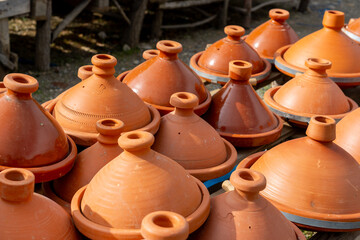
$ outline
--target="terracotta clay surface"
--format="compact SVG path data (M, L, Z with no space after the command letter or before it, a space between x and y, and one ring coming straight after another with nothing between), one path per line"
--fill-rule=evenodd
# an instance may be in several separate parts
M140 229L142 219L148 214L154 211L173 211L185 217L189 224L189 231L192 232L201 226L209 214L210 202L209 194L205 186L198 180L192 177L181 166L170 159L150 149L154 141L154 137L150 133L142 131L135 131L122 134L119 140L119 145L125 151L106 165L98 172L87 186L80 189L72 199L71 208L74 221L77 227L83 234L92 239L141 239Z
M339 11L329 10L324 13L323 24L324 28L304 37L291 46L286 46L278 50L275 55L275 64L278 69L286 75L293 76L298 72L303 72L306 70L305 63L308 58L321 58L326 59L332 62L332 67L328 72L329 77L338 84L342 86L352 86L360 84L360 61L358 61L358 57L360 54L360 45L355 42L343 33L341 30L344 25L344 13Z
M278 210L266 199L259 195L259 191L263 191L266 185L266 180L263 174L253 170L243 168L235 170L231 175L230 180L235 190L221 194L211 199L211 212L206 222L201 228L191 235L189 239L199 240L203 239L210 240L220 240L218 239L235 240L245 239L250 240L261 240L282 239L291 240L306 239L299 229L284 217L282 213Z
M355 41L359 43L360 43L360 18L356 18L358 19L350 19L350 20L347 26L343 26L345 27L342 29L345 34Z
M59 206L54 202L43 196L34 192L35 176L29 171L24 169L13 168L2 171L0 174L0 210L1 214L0 223L0 239L22 240L31 238L36 239L71 240L80 239L74 227L70 216Z
M0 82L0 93L6 92L7 90L3 82L1 80Z
M335 138L335 121L329 117L321 116L316 116L311 118L309 126L306 132L307 136L285 142L264 153L261 157L257 154L241 161L238 167L249 167L264 174L267 180L267 188L260 194L271 201L291 221L300 226L317 231L351 231L360 229L360 198L357 192L360 187L360 165L350 154L333 142Z
M249 83L249 79L251 74L251 64L245 61L235 60L230 63L230 81L218 92L212 98L212 103L208 111L203 118L218 131L220 135L229 141L235 146L244 147L258 146L275 141L280 135L283 124L281 119L270 111Z
M220 137L220 135L205 121L194 113L194 109L198 104L198 98L193 94L185 92L181 92L171 95L170 104L175 107L174 111L162 117L159 130L156 135L156 139L152 149L169 157L177 162L186 169L195 177L203 181L219 177L224 175L234 167L236 161L237 155L235 148L229 143Z
M266 59L272 63L273 63L274 53L280 48L287 45L295 43L299 38L295 31L291 27L286 21L290 15L288 11L283 9L270 9L269 14L270 20L262 24L256 28L247 36L245 41L257 51L261 57Z
M173 93L180 92L189 92L195 94L199 99L200 105L196 108L196 112L200 115L204 113L208 109L211 99L210 93L205 87L200 78L184 63L178 58L178 54L182 51L182 45L178 42L167 40L162 40L157 43L158 53L153 50L146 52L145 51L143 56L148 60L136 67L123 77L122 81L128 85L143 101L152 105L159 110L162 115L170 112L175 109L170 105L170 98ZM148 53L153 53L150 57Z

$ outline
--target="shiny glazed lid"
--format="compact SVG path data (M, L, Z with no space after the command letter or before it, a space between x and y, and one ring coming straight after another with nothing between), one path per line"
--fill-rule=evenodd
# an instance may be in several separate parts
M360 18L355 19L351 18L347 26L343 26L345 27L342 29L344 33L355 41L359 43L360 43Z

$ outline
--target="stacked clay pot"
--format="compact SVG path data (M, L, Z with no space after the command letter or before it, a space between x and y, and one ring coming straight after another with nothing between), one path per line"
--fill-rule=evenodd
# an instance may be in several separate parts
M304 37L292 45L285 46L279 49L275 54L275 66L286 75L294 77L296 73L302 73L306 71L305 62L308 58L321 58L326 59L332 62L332 67L328 72L329 77L340 86L355 86L360 84L360 63L359 59L360 53L360 45L355 42L343 33L341 30L344 25L344 13L339 11L329 10L325 12L323 20L323 29L317 31Z
M271 19L256 28L247 36L245 41L257 51L261 57L267 59L270 63L274 63L274 54L278 49L287 45L295 43L299 38L295 31L291 27L286 21L290 16L289 12L283 9L271 9L269 12L269 16Z
M238 169L231 174L230 180L235 190L221 194L211 199L211 212L206 222L201 228L191 235L189 239L200 240L216 240L220 239L233 240L247 239L248 240L268 240L272 239L301 240L307 239L298 228L284 217L282 213L277 209L268 201L258 193L266 187L266 180L263 174L253 170L244 169Z
M4 77L4 84L6 88L6 92L0 94L0 121L1 125L0 148L0 171L10 167L25 168L35 173L35 182L43 182L52 180L61 177L69 171L73 165L77 153L77 149L75 144L64 132L56 120L32 98L31 94L37 90L39 85L36 79L28 75L17 73L9 74Z
M304 73L297 76L282 86L278 86L270 89L265 93L264 98L265 101L272 111L284 118L300 126L306 126L312 116L317 115L326 115L331 117L338 121L339 120L358 107L357 103L344 95L340 88L328 77L327 73L333 64L328 60L317 58L308 58L305 63L308 69Z
M225 26L225 32L227 37L221 39L213 44L204 51L196 54L190 59L190 67L203 79L207 81L224 84L230 80L228 74L230 61L237 60L243 60L251 63L253 66L251 78L255 78L258 83L264 81L270 75L271 65L268 61L260 57L258 53L241 38L245 32L244 28L234 25Z
M76 232L70 216L59 205L47 198L34 192L35 177L31 172L25 169L13 168L4 170L0 174L0 210L1 214L0 223L0 239L10 239L14 240L33 239L71 240L81 239Z
M186 169L193 176L202 181L216 178L222 176L231 171L235 164L237 157L237 153L234 147L227 141L221 138L219 134L205 121L194 113L194 109L198 104L198 98L193 94L185 92L180 92L172 95L170 99L170 104L175 107L174 111L162 117L160 127L156 135L155 142L152 148L156 151L169 157L174 160Z
M64 93L57 101L53 111L53 114L65 131L68 134L74 138L76 143L80 145L87 146L91 145L96 142L97 133L96 130L96 122L101 119L108 118L114 118L123 121L125 125L124 131L129 131L137 129L142 129L154 133L157 131L160 119L159 113L152 107L147 105L130 89L126 85L119 81L114 76L115 71L114 67L118 61L113 56L104 54L99 54L92 57L92 62L94 66L92 67L93 75L82 81Z
M349 23L342 28L342 31L349 37L355 41L359 43L360 43L360 18L356 18L358 19L350 19Z
M178 54L182 51L182 45L178 42L167 40L162 40L157 43L158 52L154 50L151 50L144 53L143 57L148 60L131 70L132 71L119 75L118 79L126 84L145 102L153 106L160 111L161 115L166 114L174 110L170 103L170 98L173 93L180 92L189 92L195 94L199 99L199 105L195 108L195 112L199 115L204 114L210 105L211 97L210 93L205 87L200 78L184 63L178 58Z
M172 211L184 216L189 224L189 231L193 232L205 222L210 210L210 196L205 186L198 180L190 176L185 169L171 159L150 149L154 141L154 137L150 133L142 131L124 132L119 139L119 145L125 151L106 165L96 174L88 185L80 189L74 196L71 203L71 210L74 222L80 232L92 239L141 239L140 225L143 218L148 214L154 211Z
M73 195L82 187L88 184L94 176L99 170L123 151L118 144L118 139L124 127L124 125L119 119L105 119L99 120L96 124L97 131L99 132L96 143L79 153L76 159L74 166L70 172L64 176L52 182L43 183L43 190L46 196L47 196L59 204L70 213L70 205Z
M208 111L204 116L204 119L219 132L220 136L231 142L234 146L243 147L250 147L262 145L273 142L280 136L283 125L281 118L270 111L263 102L249 83L249 79L251 74L252 65L245 61L236 60L231 62L230 61L229 72L230 81L219 91L212 97L212 103Z
M324 116L313 116L306 131L307 137L300 138L288 141L276 146L268 151L252 155L240 162L239 167L251 168L264 174L267 180L267 187L261 194L270 201L291 221L299 226L318 231L352 231L360 229L360 204L358 190L360 186L360 165L350 154L333 142L335 138L336 125L334 119Z

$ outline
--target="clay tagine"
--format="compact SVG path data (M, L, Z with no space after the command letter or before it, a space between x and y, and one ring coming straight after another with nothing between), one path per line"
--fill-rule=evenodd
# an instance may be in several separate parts
M266 60L260 57L258 53L241 38L245 32L244 28L234 25L225 26L225 32L227 37L221 39L213 44L204 51L196 54L190 59L190 67L203 79L207 81L224 84L230 80L228 74L230 61L237 60L243 60L251 63L253 66L251 78L255 78L258 84L269 77L271 69L271 64Z
M0 93L6 92L7 90L3 82L1 80L0 82Z
M193 177L182 167L171 159L150 149L154 141L153 134L143 131L124 132L119 139L119 145L125 151L103 167L94 177L88 185L80 189L74 196L71 203L71 209L73 218L78 230L91 239L141 239L141 233L140 229L142 219L148 214L155 211L172 211L184 216L189 224L189 231L192 232L199 228L205 221L210 211L210 197L207 189L200 181Z
M237 157L236 149L227 141L219 136L216 130L205 121L194 113L194 109L198 104L198 97L192 93L182 92L171 95L170 104L175 107L174 111L162 117L159 130L156 135L155 142L152 148L156 151L169 157L174 160L186 169L193 176L203 181L220 177L231 171L235 165Z
M355 86L360 84L360 63L359 59L360 53L360 45L344 34L341 30L344 25L344 13L339 11L329 10L325 12L323 20L323 29L317 31L301 39L294 44L282 47L274 54L275 62L275 66L286 75L294 77L296 73L302 73L306 71L305 61L309 58L321 58L326 59L332 62L332 67L328 72L329 77L340 86Z
M114 76L115 71L114 67L117 62L116 58L110 55L103 54L99 54L92 57L92 62L94 66L92 67L93 75L82 81L67 91L57 102L52 113L67 133L74 138L76 143L83 146L89 146L96 142L97 137L96 122L101 119L108 118L114 118L123 121L125 125L124 131L131 131L137 129L141 129L155 133L159 127L160 116L156 109L147 105L130 89L126 85L119 81Z
M39 85L36 79L28 75L17 73L14 73L4 76L4 84L6 88L6 92L0 94L0 122L2 126L0 141L0 171L10 167L25 168L33 172L36 178L36 182L50 181L66 174L73 166L77 152L76 145L64 132L58 122L33 99L31 94L37 90Z
M271 63L274 63L274 53L280 48L287 45L295 43L299 38L295 31L291 27L286 21L290 15L288 11L283 9L270 9L269 14L270 20L262 24L256 28L246 37L245 42L251 46L258 52L261 57L265 59Z
M258 193L266 188L266 180L263 174L253 170L243 168L235 170L231 175L230 180L235 190L221 194L211 199L211 212L206 222L201 228L191 235L189 239L200 240L216 240L220 239L233 240L247 239L248 240L269 240L273 239L296 240L305 240L306 238L298 228L284 217L284 215L269 202Z
M197 75L184 63L178 58L178 54L182 51L182 45L178 42L167 40L162 40L157 43L158 52L151 50L144 53L143 57L148 60L131 70L132 71L119 75L118 79L126 84L145 102L155 107L163 115L168 113L174 110L170 103L170 98L173 93L180 92L189 92L195 94L199 99L200 104L194 111L199 115L204 114L210 105L211 99L210 93Z
M359 43L360 43L360 18L355 19L351 18L353 19L350 19L349 23L342 28L342 31L349 37L355 41Z
M0 223L0 235L1 239L8 239L17 240L30 239L76 240L80 239L74 227L70 216L59 206L54 202L43 196L34 192L35 176L29 171L25 169L12 168L4 170L0 174L0 210L1 214Z
M345 96L341 90L332 80L328 78L327 74L330 70L332 65L330 61L318 58L308 58L305 64L308 68L305 73L297 76L282 86L275 87L268 90L267 91L264 96L264 100L271 110L280 116L296 124L296 125L306 127L312 116L317 115L326 115L331 117L338 121L352 111L358 107L357 103L351 99Z
M73 195L82 187L88 184L94 176L99 170L123 151L118 144L118 139L124 127L123 122L117 119L113 119L104 119L100 120L96 123L96 127L99 134L97 138L98 140L96 143L82 151L77 157L74 166L70 172L64 176L52 182L43 183L43 190L46 196L55 201L70 213L70 205Z
M335 138L336 125L334 119L324 116L313 116L306 131L307 136L285 142L265 152L252 155L240 162L239 167L251 168L264 174L267 180L267 187L261 194L270 201L291 221L301 227L318 231L333 231L338 232L360 230L360 204L358 190L360 186L360 165L350 154L333 142Z
M270 143L274 141L280 136L283 125L281 118L270 111L249 83L252 65L245 61L235 60L230 62L229 73L230 81L219 91L212 97L212 103L208 111L204 116L205 120L218 131L221 136L230 142L235 146L242 147L250 147L262 145Z

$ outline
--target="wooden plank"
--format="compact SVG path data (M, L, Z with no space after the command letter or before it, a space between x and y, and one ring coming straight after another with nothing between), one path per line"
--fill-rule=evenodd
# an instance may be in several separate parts
M19 15L27 13L30 13L30 0L0 0L0 19Z
M205 19L192 23L185 24L167 25L162 25L161 28L164 29L172 29L187 28L191 28L199 26L209 22L215 19L217 15L213 15Z
M102 11L104 11L108 10L109 6L109 0L94 0L94 9Z
M118 0L113 0L113 2L118 9L120 13L125 20L128 24L129 25L131 25L130 19L128 18L120 4L116 1Z
M336 233L324 232L320 232L316 233L313 237L310 238L310 240L360 240L360 231L355 231L357 232L340 232Z
M35 65L37 69L41 71L45 71L50 69L50 50L51 30L51 26L52 4L52 0L47 0L46 19L47 20L38 20L36 26L36 31L35 54Z
M47 0L32 0L31 3L31 14L30 14L33 19L38 20L46 20L47 2Z
M185 8L194 6L198 6L208 4L219 2L223 2L225 0L187 0L185 1L178 1L166 2L160 5L160 9L174 9Z

